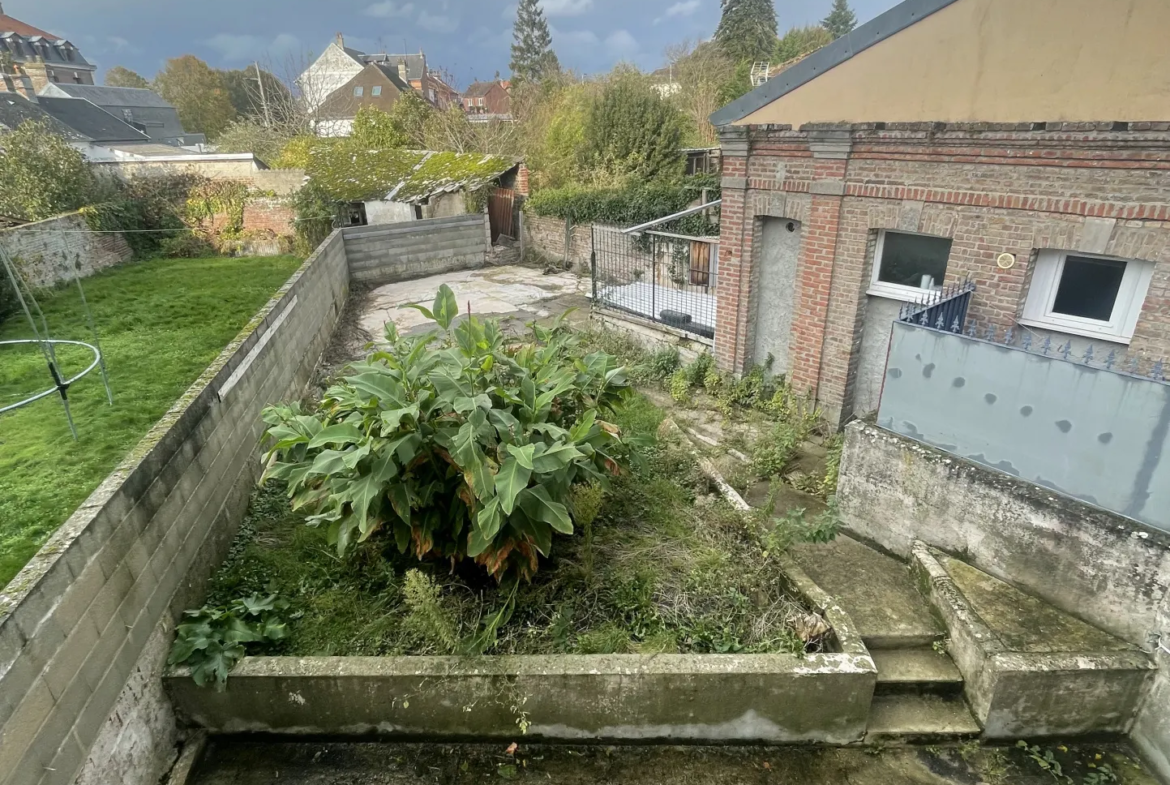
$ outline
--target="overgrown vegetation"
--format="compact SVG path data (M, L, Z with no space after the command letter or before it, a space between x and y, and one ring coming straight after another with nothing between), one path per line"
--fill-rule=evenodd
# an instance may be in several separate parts
M235 664L249 652L255 653L287 637L287 627L281 620L280 613L288 607L288 603L274 595L266 597L253 596L234 600L226 607L205 606L201 609L184 612L184 621L176 627L176 637L168 659L168 665L184 665L190 668L192 678L200 687L212 680L222 686Z
M316 414L303 414L298 405L270 407L264 414L272 444L264 476L287 482L294 508L311 512L310 522L325 529L339 555L380 533L392 539L400 553L457 564L470 557L496 579L531 579L552 549L554 533L572 534L574 529L568 506L574 484L604 484L625 465L629 449L618 427L607 421L629 391L624 372L613 357L597 351L582 357L576 337L559 322L549 330L534 325L531 343L507 343L496 321L483 322L471 315L456 326L458 307L452 290L443 284L431 310L415 306L441 328L416 337L398 337L391 321L387 326L388 350L376 352L327 390Z
M282 486L271 483L257 492L228 562L214 578L210 602L219 605L254 592L278 592L289 600L290 635L278 650L289 655L388 655L486 652L496 654L659 652L802 652L819 649L828 626L785 592L775 560L782 544L803 538L811 530L808 524L772 520L762 515L743 516L721 500L684 447L657 439L664 414L639 395L617 410L615 424L644 443L643 460L610 480L608 490L578 484L568 505L579 530L560 541L531 582L501 586L476 568L401 554L392 541L376 537L354 545L348 558L339 560L324 528L305 526L305 513L291 510Z
M110 407L96 371L72 387L68 395L81 440L73 442L59 401L51 398L0 416L0 586L6 584L58 527L126 455L300 264L295 257L268 258L156 260L119 266L85 279L85 289L107 360L115 404ZM0 401L12 402L52 386L45 364L35 346L0 348ZM85 340L90 331L75 287L37 293L53 336ZM65 374L75 374L93 359L89 351L59 346L56 353ZM0 339L32 338L24 318L11 317L0 326Z
M664 217L684 210L702 199L704 192L712 202L721 196L718 178L708 175L699 175L681 179L676 183L636 184L621 188L597 189L574 186L537 192L526 201L526 208L538 216L567 219L580 224L593 222L623 226L631 226ZM714 216L698 214L678 219L667 226L667 230L699 236L718 235L717 208L713 208Z

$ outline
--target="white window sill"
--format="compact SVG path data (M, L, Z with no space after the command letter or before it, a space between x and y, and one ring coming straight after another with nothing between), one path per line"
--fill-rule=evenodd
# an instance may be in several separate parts
M908 287L888 287L875 285L870 287L865 294L870 296L910 303L916 303L930 295L935 294L934 290L916 289Z
M1104 342L1114 343L1128 346L1132 342L1132 337L1120 336L1114 333L1085 328L1072 327L1062 323L1057 323L1034 319L1018 319L1018 325L1073 336L1087 338Z

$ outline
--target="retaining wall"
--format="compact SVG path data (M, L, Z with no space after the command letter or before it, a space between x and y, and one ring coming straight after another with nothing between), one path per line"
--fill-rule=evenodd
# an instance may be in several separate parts
M342 232L351 280L373 285L379 285L448 272L483 267L490 244L486 214L469 214L460 216L376 226L345 228Z
M0 245L14 261L28 283L38 287L45 287L72 280L75 275L84 278L104 269L131 259L132 250L121 233L91 233L82 214L75 212L50 219L0 231Z
M129 455L0 594L0 783L117 783L153 785L164 770L177 733L159 683L175 617L201 600L207 578L226 553L260 468L257 459L263 405L300 394L310 379L348 296L349 282L343 239L335 231Z
M523 226L525 250L535 252L542 256L559 261L569 261L576 270L587 274L591 268L592 238L592 224L571 225L566 238L566 219L538 216L526 211L523 218ZM566 251L566 239L569 245Z

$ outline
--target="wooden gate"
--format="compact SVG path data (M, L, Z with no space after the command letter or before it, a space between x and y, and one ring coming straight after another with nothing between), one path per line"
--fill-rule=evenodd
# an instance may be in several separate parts
M489 191L488 206L489 218L491 233L491 241L494 245L501 235L513 237L514 229L514 210L516 193L512 189L496 188Z

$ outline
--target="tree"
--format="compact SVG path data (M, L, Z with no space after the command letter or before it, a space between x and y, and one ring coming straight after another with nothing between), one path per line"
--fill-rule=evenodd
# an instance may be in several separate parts
M222 75L230 100L238 115L242 117L255 117L270 125L278 122L278 117L290 98L290 91L284 83L271 73L254 65L250 65L244 69L224 71Z
M848 0L834 0L830 13L820 24L836 39L848 34L856 27L856 15L849 6Z
M391 115L371 106L362 106L358 111L354 119L351 137L352 142L364 149L376 149L399 148L406 146L408 139L400 126Z
M190 133L203 133L213 139L227 127L236 116L223 75L192 55L184 56L168 60L163 70L156 76L155 87L158 93L176 108L184 129Z
M149 84L146 79L137 73L131 70L121 66L114 66L108 70L105 76L105 85L112 87L141 88L145 89L149 88Z
M512 54L510 66L514 80L521 82L538 82L560 71L559 61L551 46L551 35L538 0L520 0L513 32L514 42L511 49Z
M725 103L721 100L722 88L734 74L735 66L722 52L720 48L711 42L705 42L695 45L685 42L667 49L667 56L673 67L674 77L681 88L670 98L687 117L694 136L689 142L696 146L714 146L718 144L717 133L708 118Z
M81 153L45 121L26 120L13 131L0 137L0 215L31 221L43 220L85 206L98 188L96 178Z
M833 35L827 30L820 26L809 26L798 28L791 28L778 42L773 58L774 62L785 63L813 52L831 43L834 39Z
M271 166L276 166L283 150L293 137L287 134L281 126L267 125L261 120L251 117L241 117L232 122L216 139L217 151L225 153L252 153Z
M683 159L680 151L686 128L686 119L678 108L654 89L645 76L635 71L619 67L590 107L584 130L584 163L593 170L616 179L636 178L642 180L665 179L681 174Z
M772 0L722 0L722 17L714 37L728 57L737 64L768 59L774 49L777 38L777 20Z
M388 114L397 130L405 139L403 146L415 149L425 149L427 124L437 111L415 91L411 90L399 96Z

